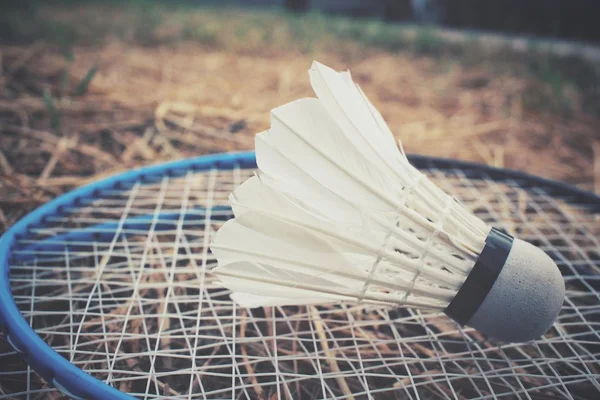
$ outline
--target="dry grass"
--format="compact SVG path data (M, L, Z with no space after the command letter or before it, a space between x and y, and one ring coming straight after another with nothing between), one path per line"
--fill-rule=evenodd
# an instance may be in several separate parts
M400 28L373 21L360 21L316 15L290 16L280 12L243 12L230 8L165 9L158 6L142 7L131 4L120 9L114 5L38 8L25 19L22 14L4 14L12 22L3 28L11 32L13 43L0 46L0 117L1 123L0 162L1 175L0 230L8 227L27 211L69 189L113 173L141 165L214 152L253 148L252 135L268 126L269 109L299 97L312 95L306 72L313 58L338 68L348 68L380 110L407 151L481 162L497 166L520 169L551 178L564 180L587 189L598 187L598 130L596 66L541 57L492 54L472 43L461 47L446 48L438 37L424 31L408 42Z

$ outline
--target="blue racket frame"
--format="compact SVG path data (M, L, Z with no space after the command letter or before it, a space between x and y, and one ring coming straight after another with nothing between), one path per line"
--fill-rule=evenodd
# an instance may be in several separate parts
M257 166L254 152L242 152L210 155L146 167L129 171L71 191L38 208L20 220L0 238L0 327L10 345L39 375L71 399L93 399L104 400L108 399L131 400L135 398L98 380L72 364L43 341L24 319L13 298L10 286L10 272L9 267L12 256L11 251L19 238L26 236L30 230L43 225L48 217L62 213L65 207L80 205L81 200L97 197L103 189L125 190L136 182L150 182L153 178L162 176L179 177L190 171L208 171L212 169L229 170L236 168L251 169ZM439 169L459 169L463 171L475 171L479 174L485 172L491 179L498 180L510 178L542 186L552 195L568 196L569 202L585 205L593 212L600 212L600 197L563 183L534 176L518 171L494 168L480 164L414 155L410 155L409 159L416 168L425 168L432 165ZM90 229L83 229L61 235L63 240L67 236L71 239L90 239ZM45 242L36 244L34 248L47 249L56 245L50 237ZM149 224L143 216L127 220L128 224ZM116 227L116 224L107 223L105 228ZM178 214L174 212L174 218L179 218Z
M22 316L13 298L10 286L10 264L11 250L17 240L27 234L30 230L42 225L49 216L61 214L65 207L79 205L82 199L97 197L100 192L107 189L124 190L136 181L150 181L152 177L163 176L177 177L185 175L189 171L230 170L234 168L257 168L254 152L237 153L217 154L178 161L132 170L71 191L38 208L23 218L8 230L0 240L0 327L6 339L19 355L43 378L69 397L76 400L91 399L104 400L108 399L133 400L134 398L96 379L75 366L45 343L33 330ZM84 229L67 234L72 239L89 239L90 229ZM52 247L54 244L51 238L36 246ZM142 219L129 223L143 223Z

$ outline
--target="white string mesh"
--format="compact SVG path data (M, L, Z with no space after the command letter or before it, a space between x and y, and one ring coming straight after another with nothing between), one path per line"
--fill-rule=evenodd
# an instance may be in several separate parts
M442 171L433 168L425 172L444 190L458 197L483 220L540 246L556 260L567 282L567 300L556 324L545 337L528 345L490 343L472 329L461 329L441 313L345 304L323 307L282 307L248 310L234 306L225 290L219 288L209 271L217 264L207 248L212 236L231 213L225 207L229 192L254 171L242 170L190 173L181 178L161 177L143 185L140 181L125 190L107 190L76 208L65 208L63 215L50 218L17 244L20 260L10 267L13 295L25 319L50 346L92 376L141 399L302 399L319 398L338 399L567 398L600 398L600 294L600 221L584 207L547 194L542 188L523 188L518 181L497 182L484 175L474 180L460 170ZM0 399L60 398L60 393L46 384L0 340ZM29 247L45 239L88 227L95 235L90 238L55 239L53 247L34 251Z

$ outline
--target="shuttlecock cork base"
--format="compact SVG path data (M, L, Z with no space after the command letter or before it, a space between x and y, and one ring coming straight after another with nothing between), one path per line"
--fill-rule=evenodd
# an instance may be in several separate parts
M562 304L565 290L560 271L550 258L534 246L493 229L413 167L382 117L347 72L338 72L315 61L309 71L310 80L317 97L297 100L272 110L270 128L255 137L258 173L238 187L229 197L235 217L219 228L211 248L219 264L213 271L223 285L232 291L232 299L244 307L300 305L350 302L443 311L461 325L468 325L496 339L509 342L533 340L544 334L556 319Z
M564 280L557 266L547 254L529 243L519 239L515 239L502 269L490 290L478 309L470 318L467 325L500 340L508 342L524 342L538 338L547 332L557 318L563 304L565 296L565 287Z
M486 240L486 244L472 270L463 285L444 312L461 325L470 326L497 339L508 342L523 342L542 336L552 326L560 311L564 301L565 289L564 281L556 265L548 255L533 245L492 228Z

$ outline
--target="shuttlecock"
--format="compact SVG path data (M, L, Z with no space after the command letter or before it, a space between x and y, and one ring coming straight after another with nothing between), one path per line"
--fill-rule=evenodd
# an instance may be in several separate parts
M270 129L256 136L256 156L259 172L229 196L235 217L220 228L211 247L219 264L213 271L224 286L232 290L231 298L244 307L314 304L345 301L442 310L454 320L503 341L528 341L543 335L555 321L563 303L565 291L563 278L555 263L542 251L528 243L511 237L489 226L440 189L410 164L381 116L346 72L339 73L315 61L309 72L311 84L318 98L301 99L272 110Z

